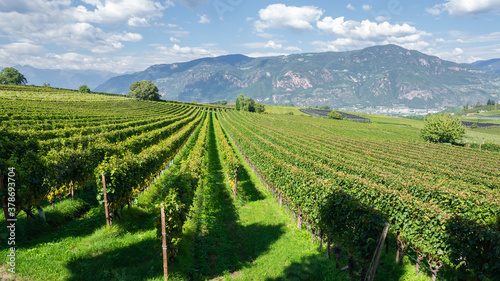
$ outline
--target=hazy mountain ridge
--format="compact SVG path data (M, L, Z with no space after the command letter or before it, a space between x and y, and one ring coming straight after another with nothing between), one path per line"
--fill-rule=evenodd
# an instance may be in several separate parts
M293 103L299 106L329 105L333 107L338 107L358 105L362 107L375 106L391 106L395 104L403 104L413 108L459 106L467 103L484 102L488 99L499 99L498 87L500 83L500 75L488 72L481 68L470 64L459 64L444 60L415 51L408 50L395 45L371 47L356 51L342 52L308 53L274 57L252 58L241 55L233 55L200 59L184 63L154 65L144 71L112 78L95 89L104 92L127 93L132 82L142 80L151 80L158 86L164 99L188 101L208 102L225 99L233 102L237 95L242 93L264 103L273 104Z
M51 87L73 89L78 89L80 85L84 84L92 89L103 83L107 80L117 75L117 73L95 70L70 70L48 69L40 69L24 65L12 66L25 76L29 85L33 84L34 85L40 86L45 83L49 83Z
M472 63L472 64L483 68L491 72L498 73L500 73L500 59L496 58L498 59L494 59L479 61Z

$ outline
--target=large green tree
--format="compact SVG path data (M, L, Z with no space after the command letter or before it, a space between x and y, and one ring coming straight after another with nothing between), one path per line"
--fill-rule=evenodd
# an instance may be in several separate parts
M25 85L27 84L27 80L24 76L24 75L20 73L17 69L10 67L8 67L1 70L0 75L0 84L6 84Z
M89 87L88 89L88 86L84 84L79 87L79 92L84 93L90 93L91 91Z
M236 100L235 107L236 110L240 110L241 104L241 103L245 98L243 94L240 94L237 98Z
M141 81L137 81L131 84L130 89L129 96L140 100L145 100L158 101L160 100L158 88L154 85L154 83L148 80L143 80Z
M245 96L241 102L240 100L240 111L256 112L255 111L255 102L252 98L246 97Z
M455 143L465 135L465 127L461 123L458 118L454 117L449 114L440 114L436 115L433 115L428 118L423 129L421 130L421 134L423 138L427 141L435 143Z

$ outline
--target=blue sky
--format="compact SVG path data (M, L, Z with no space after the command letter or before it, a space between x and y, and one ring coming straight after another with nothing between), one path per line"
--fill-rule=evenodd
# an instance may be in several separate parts
M456 62L470 62L500 57L500 0L439 0L435 1L399 0L348 0L324 1L290 0L286 1L240 0L89 0L0 0L0 66L29 65L39 68L68 69L98 69L122 73L142 70L153 64L181 62L203 57L238 53L253 56L267 56L306 52L343 51L390 43Z

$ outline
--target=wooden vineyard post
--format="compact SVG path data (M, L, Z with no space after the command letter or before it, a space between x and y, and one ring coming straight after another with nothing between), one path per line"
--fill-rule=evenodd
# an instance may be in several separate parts
M74 199L74 185L72 180L70 183L71 191L71 196L73 202Z
M103 192L104 203L105 211L105 215L106 219L107 227L110 227L111 226L111 222L109 214L108 202L107 200L106 185L105 176L106 175L102 174Z
M387 234L389 226L389 223L385 223L378 245L373 257L370 268L367 275L365 279L367 281L373 281L375 276L376 270L377 269L380 257Z
M395 261L398 265L399 264L400 254L400 246L399 248L400 240L400 233L398 230L396 238L396 257Z
M162 247L163 259L164 277L166 281L168 278L168 258L166 230L165 216L165 212L163 204L162 203L161 212L161 217L162 237Z

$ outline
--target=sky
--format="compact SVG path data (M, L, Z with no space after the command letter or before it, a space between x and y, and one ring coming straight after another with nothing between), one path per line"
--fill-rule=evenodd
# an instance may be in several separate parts
M459 63L466 63L500 57L500 0L377 0L337 0L319 1L297 0L159 0L0 0L0 66L28 65L44 69L87 69L126 73L144 70L150 65L190 61L197 58L233 54L242 54L254 57L292 54L296 53L355 50L375 45L393 44Z

